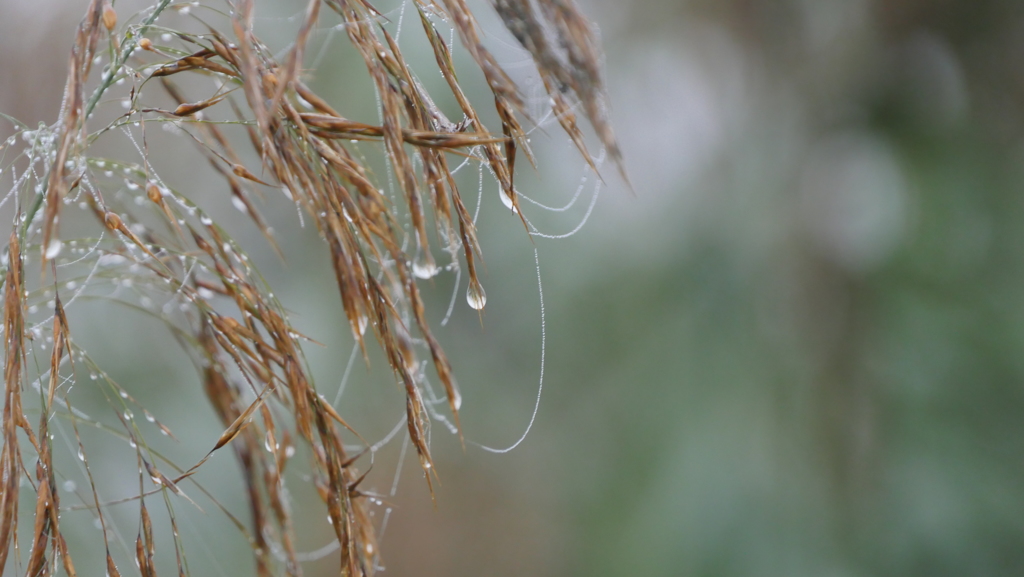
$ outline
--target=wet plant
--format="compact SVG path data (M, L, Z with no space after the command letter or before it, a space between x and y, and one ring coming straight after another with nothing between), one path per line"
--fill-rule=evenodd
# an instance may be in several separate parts
M362 482L370 446L317 389L302 348L309 339L292 327L287 310L238 243L211 217L202 197L159 173L146 133L157 127L185 137L224 179L222 191L277 251L276 234L261 214L260 198L281 194L314 226L330 257L330 268L349 326L365 358L369 347L380 347L405 395L405 428L430 488L433 471L427 431L440 397L427 390L426 367L441 385L451 426L459 431L460 393L449 361L429 325L418 283L446 268L466 272L466 305L482 311L487 298L478 273L481 254L473 216L456 183L458 166L475 165L495 178L501 199L525 225L515 184L518 158L534 161L526 133L534 123L520 90L488 49L480 26L464 0L408 0L400 15L418 24L454 105L445 113L409 65L387 25L389 18L366 0L309 0L296 36L287 49L277 54L255 35L255 0L173 4L162 0L130 16L107 0L91 0L73 41L61 114L56 124L31 128L8 118L16 133L0 146L2 175L11 188L0 203L13 217L3 264L4 409L0 515L0 574L75 575L75 554L62 533L61 475L56 462L54 426L69 427L71 447L89 487L76 493L102 532L108 576L131 572L114 551L109 506L127 502L136 505L138 524L131 557L142 576L156 575L158 541L149 507L157 500L164 504L172 542L158 544L182 575L191 574L173 507L195 505L199 493L226 516L251 547L257 575L300 575L303 562L286 485L286 467L304 467L303 488L318 494L335 535L338 567L343 575L372 575L381 557ZM159 318L192 358L223 432L195 463L179 464L152 446L146 435L174 433L134 398L131 383L116 383L77 342L65 311L106 298ZM620 155L606 117L595 32L570 0L494 0L493 9L533 60L549 99L549 112L596 172L597 164L577 123L580 112L590 123L600 148L621 167ZM378 104L377 118L349 118L344 103L330 102L310 88L307 47L322 25L342 31L362 60ZM128 442L138 469L137 491L112 501L80 431L95 428ZM235 453L249 507L247 517L228 510L196 479L196 472L221 450ZM453 42L438 30L439 22L451 28L487 83L498 126L489 126L460 84L453 60ZM90 414L73 405L69 391L76 386L96 388L107 402L106 414ZM138 155L123 160L93 155L100 138L123 138ZM97 286L123 287L113 295ZM190 26L163 25L170 19Z

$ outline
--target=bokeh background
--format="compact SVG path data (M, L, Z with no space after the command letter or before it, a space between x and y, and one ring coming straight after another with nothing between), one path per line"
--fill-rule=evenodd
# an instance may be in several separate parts
M711 576L1011 575L1024 573L1024 107L1024 3L1012 0L577 0L601 29L611 112L635 194L605 165L606 184L585 227L564 240L530 239L519 220L501 206L493 183L485 187L480 220L488 304L481 318L458 297L450 323L440 332L462 387L466 449L438 423L432 442L441 483L434 503L410 454L391 497L402 437L377 456L368 484L386 498L375 517L388 516L381 561L391 575L620 575ZM156 323L100 308L74 312L72 328L108 371L176 429L188 455L201 455L220 431L203 401L195 370ZM308 350L321 389L331 399L344 375L352 346L323 253L286 201L271 198L265 207L289 258L283 263L239 224L238 234L305 332L325 345ZM87 2L10 0L0 3L0 109L30 124L55 121L74 27ZM379 357L353 367L338 409L369 439L384 437L402 413L401 395ZM586 170L556 125L537 132L538 171L520 162L520 188L533 199L558 207L570 200ZM213 512L191 513L181 504L195 574L243 574L249 562L239 536ZM365 82L349 82L345 70L362 70L346 40L320 33L324 55L312 83L353 117L373 117L374 102ZM192 148L184 142L161 154L165 175L230 222L231 210L222 183L203 171ZM483 1L473 3L500 58L531 90L528 62ZM472 441L503 448L519 438L530 419L538 387L542 339L534 247L539 253L545 311L544 392L531 433L514 451L499 455L483 452ZM546 233L569 233L583 219L593 191L591 177L576 205L560 214L525 205L526 214ZM257 2L264 33L285 45L302 2ZM207 480L244 517L244 499L232 493L231 456L224 454ZM427 287L435 321L443 319L454 278L444 274ZM318 516L301 529L312 549L329 542L328 525ZM110 497L133 492L131 475L111 480ZM308 564L308 575L330 574L334 556ZM124 533L134 539L133 510L124 511ZM487 96L480 86L472 96L486 109ZM403 43L422 34L409 25ZM113 141L110 154L132 150Z

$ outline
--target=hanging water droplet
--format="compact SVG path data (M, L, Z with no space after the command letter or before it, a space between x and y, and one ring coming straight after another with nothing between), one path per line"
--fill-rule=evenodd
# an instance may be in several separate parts
M213 224L213 220L209 217L203 214L200 218L201 225L202 224L206 226L209 226Z
M126 391L122 390L119 393L122 398L127 399L129 395L128 394Z
M243 213L247 213L248 209L244 201L240 197L236 196L232 196L231 201L234 207L239 211Z
M136 448L137 448L137 444L133 437L129 438L129 444L133 449Z
M84 462L85 460L85 456L82 448L80 447L79 447L77 455L80 460Z
M46 249L45 254L45 258L49 260L53 259L57 257L61 251L63 244L61 240L57 239L52 239Z
M518 212L514 204L512 199L502 187L499 191L499 196L503 205L514 213Z
M453 390L454 396L452 404L453 404L456 411L460 410L461 408L463 398L458 388L454 386Z
M422 257L417 257L412 266L413 274L420 279L429 279L434 277L440 272L439 268L430 256L428 252Z
M296 452L295 446L289 445L285 448L285 454L286 458L290 458L294 456Z
M472 309L479 310L483 309L486 303L486 296L485 292L480 284L474 280L471 280L466 294L467 302Z
M156 419L155 418L152 414L147 411L144 413L147 421L151 423L155 423Z

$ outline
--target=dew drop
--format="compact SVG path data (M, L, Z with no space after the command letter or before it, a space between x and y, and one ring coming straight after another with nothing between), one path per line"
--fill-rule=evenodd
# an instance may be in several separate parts
M206 226L209 226L213 224L213 220L209 217L203 214L200 218L201 225L202 224Z
M164 42L169 42L172 40L173 36L169 33L163 33L161 36L161 40Z
M456 386L453 391L454 393L453 404L456 411L460 410L461 408L463 398L460 392Z
M80 460L84 462L85 460L85 456L83 451L81 447L79 447L77 455Z
M68 479L63 484L63 489L67 492L75 492L77 485L75 481Z
M364 335L368 326L369 322L368 316L360 315L357 319L357 323L359 332L359 336Z
M57 257L62 250L63 244L61 240L57 239L52 239L46 249L45 254L45 259L51 260Z
M291 458L295 455L296 451L295 447L291 445L290 445L285 448L285 455L287 458Z
M135 440L133 439L135 438L129 438L129 445L133 448L137 448L137 445Z
M146 413L145 411L145 417L147 421L151 423L155 423L156 420L154 416L147 411Z
M480 310L483 309L486 303L486 295L481 285L475 281L471 281L467 290L467 301L470 307L476 310Z
M507 208L515 213L519 212L514 205L513 200L507 193L504 189L499 189L499 196L503 205Z
M440 270L431 257L428 255L422 258L417 257L412 266L413 274L420 279L428 279L432 278L438 274Z
M123 390L119 393L122 398L127 399L128 397L128 393L125 391Z
M232 196L231 201L234 207L238 210L243 213L247 213L248 209L245 203L242 199L237 196Z

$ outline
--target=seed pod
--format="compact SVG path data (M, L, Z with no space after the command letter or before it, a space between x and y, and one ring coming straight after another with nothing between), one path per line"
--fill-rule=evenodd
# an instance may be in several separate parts
M103 7L102 16L103 25L112 33L117 23L117 15L110 2L105 2Z
M112 231L118 230L122 225L121 219L116 213L112 212L107 212L104 217L104 223L107 228Z
M162 194L159 189L155 184L150 183L147 187L147 195L150 200L155 203L160 204L162 198Z
M144 50L152 50L152 41L148 38L142 38L138 43L139 47Z

